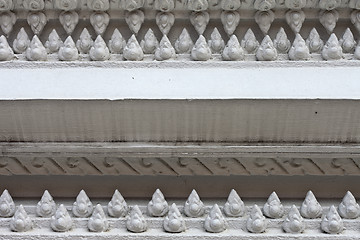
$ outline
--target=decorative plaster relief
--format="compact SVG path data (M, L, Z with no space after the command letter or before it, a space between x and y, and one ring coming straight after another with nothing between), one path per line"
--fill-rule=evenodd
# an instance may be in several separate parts
M31 230L33 226L31 218L28 216L22 204L17 209L14 215L11 220L10 225L10 229L15 232L25 232Z
M201 35L200 36L193 47L191 51L191 56L193 60L198 61L206 61L210 59L211 57L211 50L209 46L206 42L205 36Z
M299 211L295 205L293 205L290 210L283 224L283 230L288 233L303 233L306 227L303 219Z
M296 36L292 46L291 47L289 51L289 58L290 60L301 61L309 60L310 58L310 52L308 46L307 46L305 41L301 36L300 34L296 34Z
M93 44L93 40L92 40L91 36L86 28L82 31L82 32L80 36L78 42L77 40L76 45L80 53L85 54L89 53L90 50Z
M3 12L13 10L14 6L14 4L13 0L4 0L0 1L0 11L5 11Z
M154 8L159 11L164 12L168 12L174 10L175 6L175 0L154 0Z
M63 204L61 204L56 211L54 216L51 217L51 227L53 231L58 232L65 232L71 230L73 223L73 222L68 212Z
M240 8L241 4L241 1L237 0L222 0L221 3L221 8L226 11L234 11Z
M174 24L175 20L175 15L171 13L165 12L167 13L162 12L158 12L156 16L156 23L160 30L164 35L167 35Z
M107 13L103 12L96 12L90 15L90 22L94 29L96 33L96 34L101 35L104 33L109 23L110 19L109 15Z
M71 35L75 28L78 23L79 19L79 18L78 14L74 11L62 11L59 16L59 20L61 24L65 30L68 35Z
M275 18L275 15L273 11L269 10L270 11L258 11L255 13L255 17L254 17L256 22L263 33L265 35L267 34L271 26L271 25Z
M121 8L125 10L130 11L130 12L143 7L145 1L143 0L120 0L120 4Z
M187 1L188 9L188 10L195 11L195 12L199 12L207 10L208 6L208 1L206 0L189 0Z
M269 197L263 208L264 215L270 218L275 218L273 219L280 218L284 215L284 208L280 201L280 200L275 192L273 192Z
M240 14L236 11L223 11L221 14L221 21L223 25L225 31L229 36L233 34L239 24L240 20Z
M276 1L274 0L255 0L254 4L254 8L257 10L262 11L268 11L276 6Z
M32 11L36 11L43 10L45 6L45 4L44 0L25 0L22 2L24 9Z
M255 204L252 209L246 225L247 226L247 230L252 233L261 233L265 232L268 223L267 222L266 218L264 217L262 212L260 208Z
M166 35L163 35L162 39L161 39L160 43L155 52L155 59L159 61L173 59L176 57L176 53L174 48L172 46L170 41Z
M214 28L213 32L211 34L210 41L209 39L208 44L210 48L212 53L221 53L223 50L225 46L225 43L220 34L217 28Z
M333 205L332 204L328 213L323 215L321 225L321 229L325 232L331 234L337 234L341 233L344 229L343 222L337 211L335 206Z
M222 53L222 56L223 60L230 61L235 61L244 60L245 56L244 51L235 35L232 35L229 40Z
M0 61L9 61L14 59L14 53L10 46L9 45L5 37L6 36L0 36Z
M108 204L108 208L107 206L108 212L108 214L112 217L118 218L121 217L125 217L128 213L128 207L123 197L120 192L116 189L112 197L110 202Z
M14 215L15 211L15 203L14 203L12 198L7 190L5 189L0 197L0 217L11 217Z
M46 48L48 53L54 53L58 52L60 48L63 44L63 43L60 38L58 34L55 29L53 29L49 36L48 40L45 43L45 48Z
M154 54L155 52L155 51L159 45L159 43L152 29L149 29L146 33L143 40L140 43L140 45L142 49L145 54Z
M54 3L55 8L60 10L69 11L75 10L77 7L77 3L79 3L75 0L55 0Z
M135 11L127 12L126 11L126 15L125 19L131 31L135 34L137 34L139 31L144 21L144 12L140 10L133 10Z
M216 203L211 209L208 216L205 219L204 227L206 231L213 233L219 233L225 231L227 227L227 223L218 205Z
M110 52L113 54L119 54L123 53L123 50L126 45L126 41L123 37L119 30L117 29L115 29L108 44Z
M73 214L77 217L89 217L92 213L93 209L93 205L87 195L84 190L81 190L77 197L75 202L74 202L72 210Z
M130 211L130 213L127 219L126 224L127 229L132 232L137 233L145 232L147 229L147 224L146 220L143 215L141 211L137 205L135 205Z
M343 35L343 37L339 40L339 44L340 44L344 53L353 53L356 46L356 42L354 38L353 34L350 29L351 28L347 28Z
M360 214L360 207L355 198L350 191L348 191L341 202L338 207L338 211L341 217L347 219L356 219Z
M47 190L45 190L40 201L37 203L36 212L37 216L44 217L50 217L55 214L56 210L56 206L55 202L50 194Z
M110 57L110 52L105 42L101 36L102 35L98 35L93 45L90 49L89 54L91 60L96 61L104 61L109 59Z
M16 23L17 17L16 19L16 14L12 12L8 11L0 13L0 25L3 32L8 36L12 30L15 23Z
M227 217L239 217L244 216L245 212L245 208L244 203L241 199L237 192L233 189L232 189L228 197L227 201L224 206L224 211Z
M88 224L88 229L92 232L103 232L108 230L109 228L109 224L107 220L106 216L102 207L100 204L97 204L93 211L92 215L89 219Z
M342 49L338 40L335 34L333 33L325 44L322 51L322 57L326 60L339 60L343 58L343 54Z
M54 212L54 202L49 192L45 191L37 206L41 205L43 210L45 204L51 204L51 215L35 217L34 213L38 207L29 203L24 207L20 203L13 217L5 216L0 217L1 230L10 229L15 232L29 232L18 236L29 237L33 231L38 235L39 230L51 228L54 232L66 232L66 236L80 235L84 238L86 234L94 234L101 239L109 234L119 234L121 229L127 229L134 236L148 237L143 233L149 229L148 233L160 235L168 233L179 233L176 236L188 237L195 232L199 237L199 230L206 231L218 238L230 239L235 237L241 239L249 238L253 239L249 233L260 234L265 238L278 236L277 231L285 231L280 233L282 237L304 239L326 238L327 234L337 234L337 238L345 239L351 235L342 232L347 226L353 237L360 233L357 225L360 220L353 218L359 215L359 206L350 192L345 195L339 206L339 212L351 214L351 220L343 220L334 205L325 207L325 212L321 219L309 219L305 221L301 215L316 218L320 217L323 210L310 190L301 207L301 214L296 206L287 202L286 206L282 205L276 193L272 193L264 205L264 211L266 215L276 214L267 219L256 204L252 207L249 205L245 206L235 190L231 191L224 206L219 205L212 200L205 207L194 189L190 195L183 209L179 209L174 202L170 207L168 213L154 218L153 211L156 204L160 204L158 209L162 212L165 198L160 190L155 191L152 199L148 205L147 215L143 212L147 205L133 205L129 213L123 207L125 201L120 193L116 190L108 206L121 211L120 215L107 216L102 205L98 203L90 216L72 219L67 209L72 207L61 204ZM76 202L89 202L85 192L77 197L84 199ZM186 214L188 206L196 215L191 216ZM8 236L12 232L6 231L1 231L0 236ZM5 190L2 197L6 195L6 199L12 199L9 193ZM49 234L45 230L41 235ZM173 238L175 235L165 235ZM51 233L55 237L58 233ZM203 213L198 213L199 208ZM183 218L184 213L188 218ZM204 217L204 211L208 212ZM231 211L231 217L227 214ZM59 233L59 237L64 235Z
M287 23L295 33L299 33L302 27L304 20L305 22L305 17L306 17L304 12L300 10L292 10L287 12L286 13L286 19Z
M89 9L96 11L107 11L109 8L109 0L87 0L87 5Z
M190 21L191 23L194 27L196 31L197 31L199 35L202 35L204 32L210 19L209 14L208 12L193 12L190 16Z
M290 9L296 9L296 10L306 7L306 0L285 0L285 6Z
M322 11L320 14L320 22L325 28L329 34L333 32L334 29L339 18L339 14L338 11L334 10L330 10L332 11Z
M30 61L46 61L47 59L47 52L45 48L39 39L37 35L34 35L34 36L29 46L26 50L26 58Z
M76 47L75 43L71 37L72 36L68 36L64 42L63 46L60 47L58 54L59 59L62 61L74 61L78 59L79 57L78 49Z
M164 220L164 229L166 232L175 233L180 233L185 231L186 229L185 222L180 212L175 203L173 203L170 207L167 215Z
M190 53L192 48L193 48L194 44L190 36L190 35L186 29L187 28L184 28L181 33L178 39L176 40L175 45L175 49L178 54Z
M287 34L286 34L284 29L282 28L281 27L279 31L277 34L275 39L274 40L274 45L278 52L279 53L286 54L289 52L291 45L290 41L288 39Z
M152 199L148 204L147 209L150 216L158 217L162 217L166 215L169 210L168 204L164 197L164 196L160 190L158 188L154 193L152 197Z
M199 196L195 190L193 190L185 203L184 210L185 215L189 217L195 218L198 217L203 216L205 211L203 202L201 201Z
M143 59L144 57L144 53L137 40L135 36L136 35L132 35L128 42L123 51L123 56L126 60L133 61L139 61Z
M258 60L263 61L273 61L277 59L278 54L276 49L269 35L266 35L262 42L261 43L256 53L256 56Z
M33 13L29 13L27 17L27 21L35 35L39 35L42 31L47 22L47 20L46 15L42 12L31 12Z
M321 206L312 192L313 191L309 191L307 194L305 199L302 204L300 209L301 215L305 218L309 219L313 219L321 217L322 213L322 208Z

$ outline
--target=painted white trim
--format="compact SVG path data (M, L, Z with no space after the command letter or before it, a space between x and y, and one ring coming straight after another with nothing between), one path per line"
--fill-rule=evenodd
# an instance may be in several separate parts
M124 99L352 99L356 100L360 99L360 68L340 66L334 67L317 67L305 66L307 67L231 68L220 67L216 68L165 68L159 69L151 68L91 68L15 69L1 69L0 88L0 100L41 99L59 99L63 100L76 99L86 100L95 99L119 100Z

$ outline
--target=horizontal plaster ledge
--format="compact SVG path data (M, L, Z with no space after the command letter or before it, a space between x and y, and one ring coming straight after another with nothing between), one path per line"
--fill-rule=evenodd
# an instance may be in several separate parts
M13 63L17 66L1 65L0 100L39 99L77 99L81 100L98 99L118 100L127 99L351 99L356 100L360 99L359 88L360 84L358 77L360 73L359 63L339 61L335 62L314 63L310 62L291 63L230 63L226 64L213 62L180 65L169 62L163 64L126 62L118 64L104 63L90 63L85 66L80 63L72 64L34 63L27 67L19 63Z

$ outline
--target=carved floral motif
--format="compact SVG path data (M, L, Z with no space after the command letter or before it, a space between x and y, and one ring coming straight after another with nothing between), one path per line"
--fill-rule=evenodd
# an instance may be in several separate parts
M3 32L7 35L9 35L12 30L17 18L16 19L16 14L12 12L8 11L6 12L0 13L0 25Z
M227 227L227 223L218 205L216 203L211 209L208 216L205 219L204 227L206 231L214 233L219 233L225 231Z
M192 48L194 44L190 36L190 35L186 29L187 28L184 28L181 33L178 39L176 40L175 44L175 48L176 52L181 54L184 53L190 53Z
M341 0L319 0L319 6L321 9L328 10L332 10L340 6L341 2Z
M260 11L256 12L255 16L255 20L261 30L264 34L267 34L271 26L271 25L275 18L274 12L270 10L268 11Z
M254 4L254 8L257 10L262 11L267 11L275 7L276 5L276 1L274 0L255 0Z
M13 0L0 0L0 11L9 11L13 9L14 5Z
M240 14L236 11L223 11L221 14L221 21L223 25L225 31L229 36L233 34L239 24L240 20Z
M339 18L339 14L338 11L334 10L330 10L332 11L324 11L320 13L320 23L324 26L328 33L332 33L334 29Z
M287 23L295 33L299 33L302 27L302 25L305 20L305 14L303 11L299 10L291 10L286 13L286 19Z
M35 11L43 10L45 6L44 0L24 0L23 3L23 5L26 10Z
M14 57L14 53L10 46L9 45L4 35L0 36L0 61L9 61L13 59Z
M186 228L184 219L183 218L175 203L173 203L170 208L169 211L168 215L165 217L164 222L164 230L171 233L177 233L184 232Z
M75 10L77 7L77 1L75 0L55 0L54 3L56 9L67 11Z
M300 9L305 7L306 5L306 0L285 0L285 6L290 9Z
M208 1L206 0L189 0L187 1L188 9L188 10L195 11L195 12L199 12L207 10L208 6Z
M31 230L33 226L31 218L28 216L23 206L24 205L20 205L16 211L10 223L10 229L15 232L25 232Z
M240 8L241 4L241 1L237 0L221 0L221 8L226 11L234 11Z
M172 11L175 7L175 1L173 0L154 0L154 8L159 11L166 12Z
M210 19L209 14L208 12L193 12L190 16L190 21L191 23L194 27L200 36L201 35L204 33L204 32Z
M26 58L31 61L46 61L47 59L47 52L45 48L39 39L37 35L34 35L34 36L29 46L26 50Z
M31 12L33 13L29 13L27 17L27 21L31 28L34 33L34 34L39 35L42 31L47 22L47 20L46 15L42 12Z
M144 15L143 11L139 10L134 10L136 11L127 12L126 15L125 19L131 31L135 34L137 34L140 29L142 24L143 24L144 20Z
M87 5L89 8L90 9L96 11L105 11L109 9L110 3L109 5L109 0L87 0Z
M145 1L143 0L119 0L121 1L121 5L122 9L129 11L133 11L142 7L143 7Z
M170 41L166 35L164 35L159 44L155 52L155 59L161 61L170 59L174 59L176 56L175 50L172 45Z
M65 30L68 35L71 35L75 28L78 23L79 18L78 14L74 11L62 11L59 16L59 20L61 24Z
M90 15L90 22L94 29L96 33L96 34L101 35L104 33L109 23L110 19L109 15L107 13L103 12L96 12Z

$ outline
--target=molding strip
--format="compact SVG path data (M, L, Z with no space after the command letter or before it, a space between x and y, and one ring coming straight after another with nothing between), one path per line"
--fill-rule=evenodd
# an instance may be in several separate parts
M212 175L222 176L235 175L252 175L257 176L266 175L297 176L309 175L320 176L324 175L331 176L360 175L360 147L356 145L334 145L312 144L308 145L294 144L252 144L237 145L233 144L209 144L133 143L2 143L0 146L2 150L0 161L0 175L113 175L136 176L167 175L171 176Z

